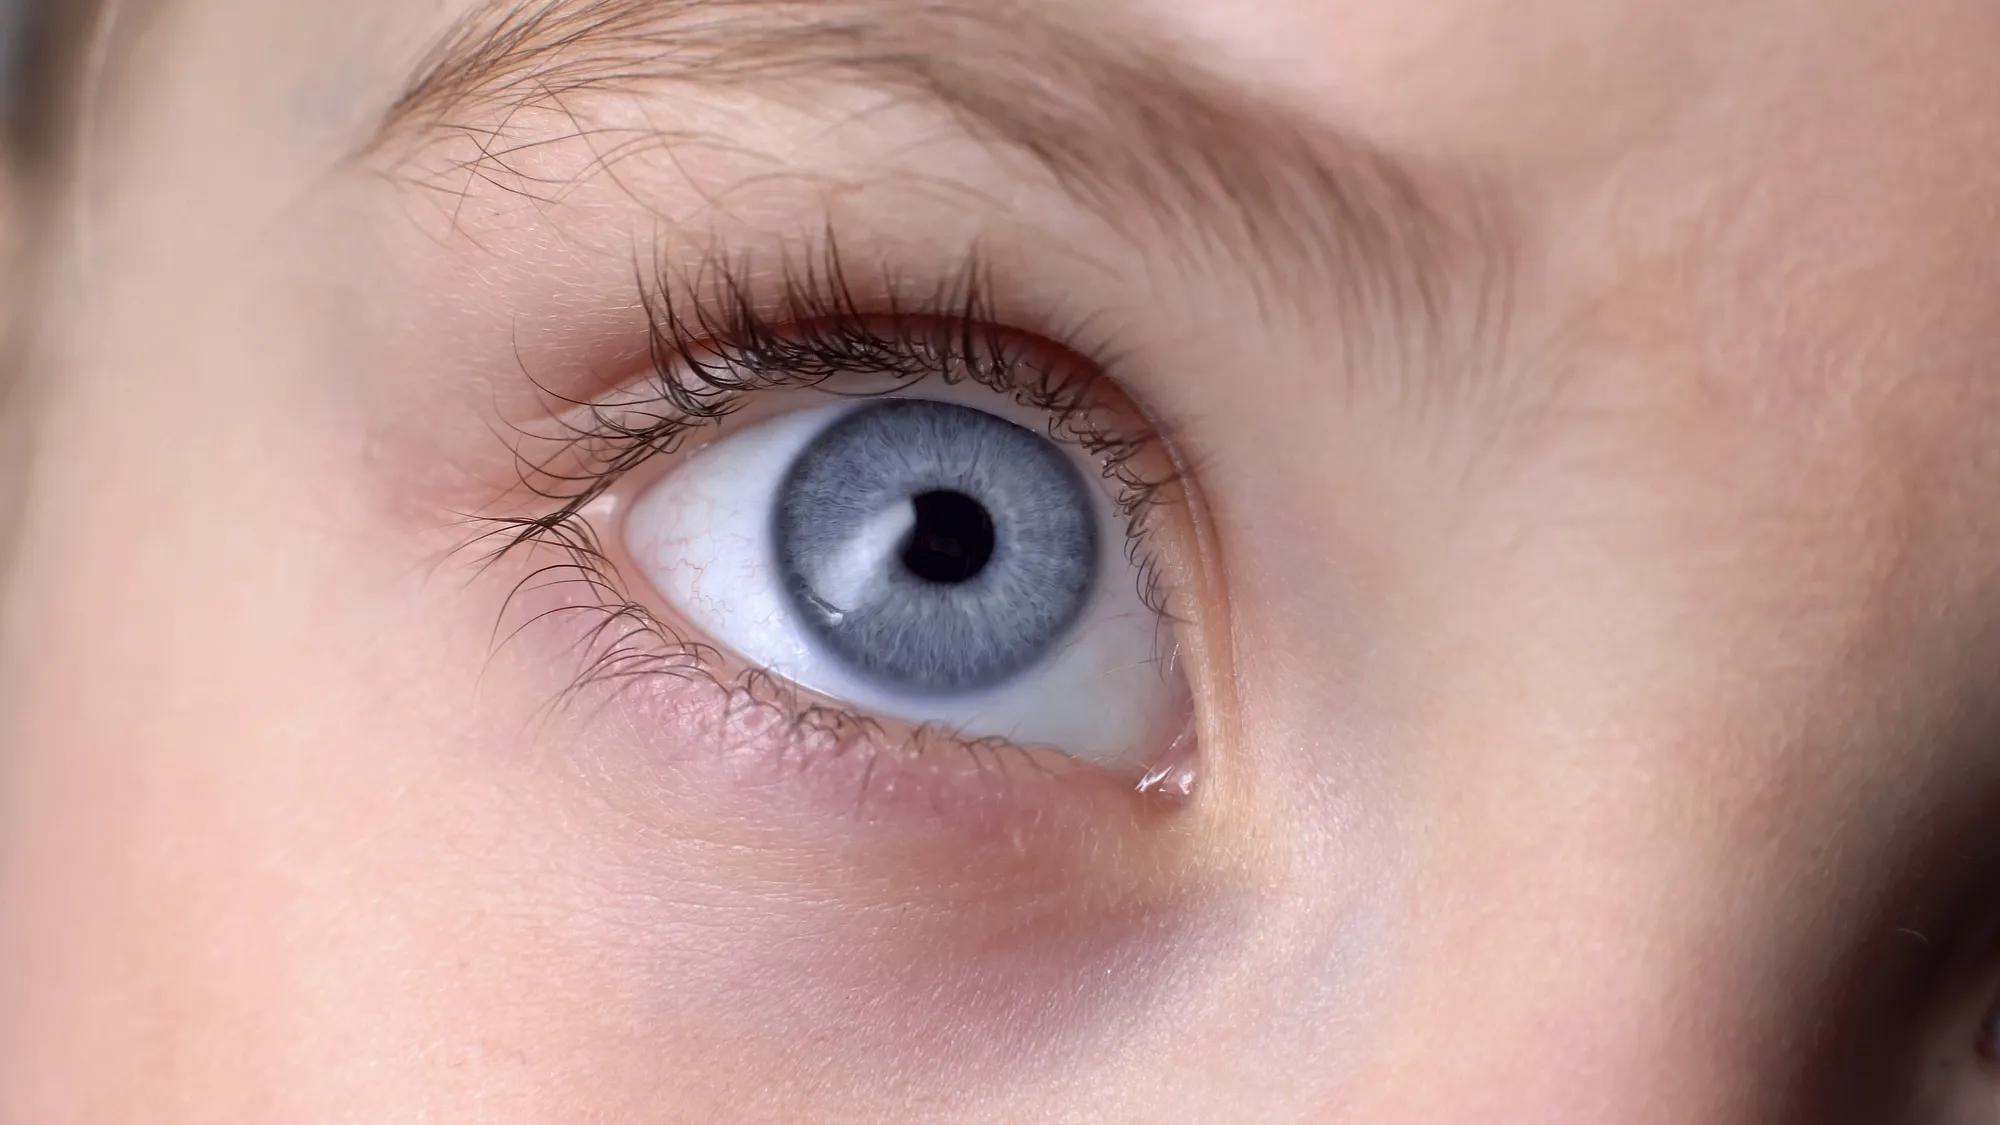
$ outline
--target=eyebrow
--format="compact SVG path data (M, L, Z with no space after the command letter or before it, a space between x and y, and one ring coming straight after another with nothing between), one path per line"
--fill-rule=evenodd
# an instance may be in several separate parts
M447 33L387 115L376 144L471 135L485 160L500 160L523 145L504 131L525 108L553 109L584 131L573 105L594 93L725 90L779 95L816 82L849 82L936 105L972 137L1029 155L1069 194L1127 235L1135 215L1149 216L1196 255L1219 253L1241 266L1262 298L1334 286L1352 313L1414 303L1436 319L1456 258L1491 241L1485 219L1459 190L1449 192L1348 133L1284 110L1208 73L1197 61L1128 36L1096 35L1051 17L1048 9L992 0L824 0L808 5L778 0L486 0ZM606 167L626 144L595 163Z

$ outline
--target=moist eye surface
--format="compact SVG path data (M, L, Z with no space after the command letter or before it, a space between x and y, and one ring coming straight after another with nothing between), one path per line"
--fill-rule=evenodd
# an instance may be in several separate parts
M671 636L716 647L714 668L761 688L797 687L812 697L800 706L832 706L854 716L1063 754L1141 779L1187 732L1191 701L1176 662L1177 630L1148 599L1147 562L1179 543L1169 522L1141 558L1113 470L1080 443L1046 437L1047 411L979 386L940 384L918 395L864 398L809 390L793 398L798 407L730 425L606 508L628 562L657 602Z
M901 690L931 693L961 692L998 686L1036 663L1070 631L1100 576L1100 541L1089 486L1065 452L1037 433L978 409L930 400L889 400L848 411L811 440L781 479L771 527L771 552L784 589L811 635L853 670Z

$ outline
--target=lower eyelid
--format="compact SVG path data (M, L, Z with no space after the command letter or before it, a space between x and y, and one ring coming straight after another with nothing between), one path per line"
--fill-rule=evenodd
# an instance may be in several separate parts
M613 718L620 753L637 756L639 773L667 777L719 804L709 813L798 820L802 826L835 822L895 833L943 834L968 843L1005 840L1021 846L1029 835L1047 845L1095 846L1120 823L1136 829L1184 805L1190 791L1166 783L1141 794L1134 782L1051 750L990 738L966 739L937 727L881 721L803 693L793 686L678 638L641 607L619 605L574 582L558 580L522 587L516 608L533 626L515 640L581 655L584 669L556 701L558 713L594 722ZM1183 738L1157 768L1164 777L1184 768L1192 745Z

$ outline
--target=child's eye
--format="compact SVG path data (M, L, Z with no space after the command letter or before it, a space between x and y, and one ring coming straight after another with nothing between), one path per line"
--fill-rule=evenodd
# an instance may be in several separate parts
M619 537L634 567L675 615L739 658L860 713L1052 748L1111 768L1141 768L1186 724L1186 690L1173 664L1173 627L1148 600L1145 562L1132 551L1131 527L1104 466L1081 446L1045 437L1048 412L1012 402L981 386L960 385L878 398L827 400L725 433L629 500Z

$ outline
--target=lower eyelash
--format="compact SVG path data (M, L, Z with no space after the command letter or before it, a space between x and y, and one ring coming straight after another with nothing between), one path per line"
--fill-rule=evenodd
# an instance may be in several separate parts
M522 488L553 508L537 514L472 516L482 530L467 544L485 569L522 554L548 549L556 558L528 573L510 592L495 628L496 647L553 616L596 615L575 641L583 667L546 710L560 710L593 689L606 689L604 704L652 677L705 680L730 694L730 707L756 707L793 734L837 745L880 744L881 724L841 706L807 701L776 678L753 667L726 679L719 672L726 658L711 646L686 639L628 594L591 521L589 509L631 473L740 410L760 390L820 387L830 379L860 376L891 382L891 394L936 378L950 384L971 380L1049 415L1047 436L1085 451L1115 488L1114 509L1126 525L1127 550L1144 603L1159 616L1164 639L1175 620L1159 560L1149 544L1154 513L1177 496L1178 472L1147 476L1145 466L1170 464L1150 426L1117 433L1097 419L1107 389L1102 365L1080 358L1051 363L993 317L986 267L976 256L918 300L895 296L905 289L891 282L873 309L852 288L836 242L828 236L821 254L782 271L775 300L757 301L748 264L712 257L677 285L664 276L641 280L639 304L647 313L651 372L640 388L605 404L572 400L536 385L555 406L570 413L545 432L515 427L517 472ZM911 753L947 744L994 761L1036 759L999 738L965 739L932 726L913 729L903 749ZM507 629L524 602L566 587L579 591L565 605L536 609Z
M546 608L532 608L524 620L505 632L496 624L493 651L537 625L575 614L585 617L573 643L583 662L575 677L539 709L539 724L593 696L592 715L615 705L624 695L660 678L705 685L722 696L716 717L702 732L708 744L725 753L753 746L775 766L805 772L845 764L843 792L856 816L893 794L906 804L927 788L907 771L942 752L971 767L984 797L1005 804L1020 781L1061 777L1045 756L1001 736L970 736L935 723L906 724L894 739L883 722L845 706L807 698L799 687L761 668L745 667L726 677L718 672L727 661L714 647L684 638L641 603L629 599L587 521L549 525L532 539L520 539L521 525L496 516L503 546L486 552L480 565L489 567L526 544L560 550L564 560L534 569L514 585L500 613L503 623L514 606L570 585L582 588L584 596ZM1191 795L1191 773L1177 746L1129 786L1161 808L1177 807ZM966 807L962 798L939 798L931 789L929 812L961 827L975 826L992 815L986 802Z

